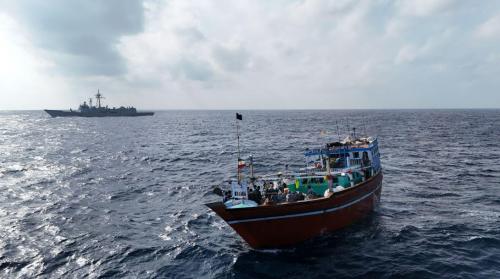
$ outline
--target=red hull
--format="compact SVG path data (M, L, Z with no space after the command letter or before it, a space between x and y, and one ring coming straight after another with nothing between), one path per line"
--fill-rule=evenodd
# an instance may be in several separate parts
M207 206L217 213L224 220L252 247L257 249L268 248L277 248L290 246L329 232L345 227L367 216L373 209L380 199L383 175L381 171L378 174L362 183L326 198L267 206L261 206L253 208L226 209L223 203L219 202L207 204Z

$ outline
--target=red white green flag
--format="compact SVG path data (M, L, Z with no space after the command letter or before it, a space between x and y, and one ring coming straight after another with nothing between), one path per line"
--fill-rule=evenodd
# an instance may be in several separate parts
M245 167L245 161L241 160L243 159L238 159L238 169L241 169Z

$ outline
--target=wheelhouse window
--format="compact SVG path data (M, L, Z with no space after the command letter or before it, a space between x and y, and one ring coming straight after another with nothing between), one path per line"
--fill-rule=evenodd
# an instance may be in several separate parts
M370 165L370 162L368 154L365 150L362 155L362 157L363 165L367 166Z
M330 161L330 166L333 168L345 168L346 166L346 159L344 158L331 158Z

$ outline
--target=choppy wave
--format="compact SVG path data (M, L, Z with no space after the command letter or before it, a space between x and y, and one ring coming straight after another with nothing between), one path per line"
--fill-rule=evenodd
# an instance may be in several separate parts
M384 111L245 111L242 132L242 151L256 159L256 172L279 171L287 164L298 168L303 164L302 150L337 138L336 120L372 134L378 134L385 175L381 205L372 216L346 229L285 250L253 251L219 218L202 204L219 199L210 190L233 176L236 153L233 112L225 111L195 112L159 112L154 117L89 119L79 118L50 118L42 112L10 112L0 114L0 269L1 278L45 277L134 278L323 278L327 277L346 278L431 278L440 277L463 278L500 278L500 201L498 193L500 182L500 125L500 110L474 110Z

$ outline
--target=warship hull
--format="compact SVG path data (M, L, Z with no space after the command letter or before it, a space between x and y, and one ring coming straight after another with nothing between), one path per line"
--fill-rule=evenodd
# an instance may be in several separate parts
M321 235L346 227L370 214L380 200L383 176L381 170L375 176L355 186L334 194L327 198L321 198L312 200L249 208L228 209L220 202L205 204L214 211L234 229L252 248L261 249L281 248L291 246Z
M154 115L154 112L108 112L84 112L74 111L52 110L43 110L47 113L52 117L129 117L146 116L150 116Z

